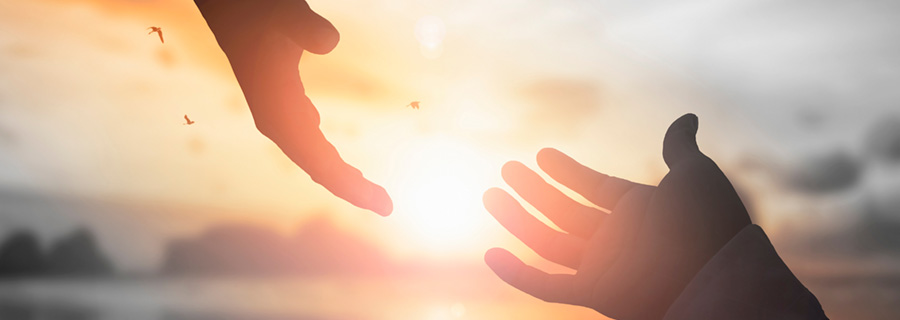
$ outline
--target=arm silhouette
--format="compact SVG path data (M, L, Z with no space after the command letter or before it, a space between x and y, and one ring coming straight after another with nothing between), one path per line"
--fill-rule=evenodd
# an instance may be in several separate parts
M255 124L259 131L275 143L292 161L309 174L311 178L337 196L356 206L387 216L392 212L392 202L384 188L366 179L359 170L343 161L337 150L325 137L319 128L319 113L305 93L298 69L300 58L304 50L317 54L329 53L339 42L339 33L331 23L311 10L305 0L194 0L229 61L251 111Z
M503 178L515 192L565 232L559 232L542 223L530 214L510 195L500 189L489 189L484 196L485 208L508 230L545 259L576 270L574 274L549 274L525 264L508 251L497 248L490 249L485 256L486 263L504 281L524 292L546 301L586 306L612 318L623 319L740 319L785 318L785 314L807 316L794 319L823 319L824 314L814 297L794 277L774 252L761 230L752 225L747 211L728 180L715 163L700 151L695 140L698 124L697 116L689 114L676 120L667 131L663 147L663 157L670 171L657 186L639 184L594 171L555 149L542 149L537 156L538 165L549 176L604 210L583 205L566 196L518 161L507 163L502 170ZM783 298L794 302L772 306L767 301L745 301L753 310L736 309L719 297L737 298L746 297L749 291L762 291L774 288L790 288L793 295ZM741 267L733 268L735 259L748 259L750 263L736 263ZM667 314L673 305L678 306L676 314ZM769 285L752 288L754 281Z

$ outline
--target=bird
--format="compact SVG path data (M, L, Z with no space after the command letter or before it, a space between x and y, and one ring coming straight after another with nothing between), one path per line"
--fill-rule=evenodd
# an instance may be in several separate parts
M160 27L152 26L148 28L148 30L152 30L148 33L148 35L154 33L154 32L158 33L161 43L164 43L163 35L162 31Z
M412 101L411 103L406 106L413 108L414 109L419 109L420 106L419 105L420 101Z
M191 125L195 123L195 121L193 121L186 115L184 115L184 118L186 121L187 122L183 124L187 125Z

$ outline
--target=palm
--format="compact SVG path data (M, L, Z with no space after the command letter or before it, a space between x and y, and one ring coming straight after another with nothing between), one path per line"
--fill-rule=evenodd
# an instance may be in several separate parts
M567 233L558 232L546 226L530 215L508 194L498 189L489 190L485 196L486 207L503 225L544 258L576 270L575 275L550 275L524 264L504 249L492 249L486 256L487 262L502 279L525 292L547 301L587 306L614 318L637 319L661 318L671 303L706 261L749 221L742 204L721 171L692 144L693 133L681 127L690 124L690 116L672 125L666 138L664 156L671 170L657 187L639 184L601 174L585 167L555 149L544 149L538 155L538 165L550 176L606 211L582 205L562 194L521 163L511 162L503 168L503 177L516 192Z

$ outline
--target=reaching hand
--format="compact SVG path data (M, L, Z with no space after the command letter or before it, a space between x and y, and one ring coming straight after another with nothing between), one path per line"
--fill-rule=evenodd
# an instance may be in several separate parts
M503 167L502 176L512 189L564 231L559 232L545 225L531 215L509 194L499 189L488 190L484 196L485 208L508 230L544 258L575 270L575 274L549 274L527 265L506 250L493 247L485 255L486 264L504 281L524 292L546 301L586 306L612 318L625 319L661 319L671 304L707 261L750 221L744 206L728 180L713 161L699 151L695 138L698 122L696 116L688 114L675 121L666 132L663 148L663 157L670 171L656 187L634 183L593 171L553 148L541 150L537 156L538 166L552 178L609 212L582 205L563 194L521 163L509 162Z
M298 70L298 64L304 50L318 54L328 53L337 45L339 34L332 24L311 10L305 0L194 0L220 46L228 58L250 108L257 128L275 143L289 158L310 175L311 179L320 184L337 196L359 207L371 210L385 216L392 212L392 202L385 189L364 178L359 170L344 162L333 145L328 142L319 128L319 113L305 94Z

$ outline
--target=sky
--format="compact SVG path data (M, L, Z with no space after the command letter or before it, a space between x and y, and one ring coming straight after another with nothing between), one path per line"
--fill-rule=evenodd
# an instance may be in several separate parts
M415 1L309 0L312 8L332 21L341 33L341 44L327 56L304 55L299 67L308 94L322 116L322 129L344 158L393 195L396 212L386 219L345 204L314 183L256 129L230 68L193 3L185 0L0 0L0 188L16 209L4 208L2 226L35 228L44 237L54 237L78 224L92 226L116 260L129 269L145 269L157 264L162 242L228 220L253 221L288 231L315 215L327 215L346 228L372 239L397 256L477 261L488 246L504 245L526 252L480 206L481 193L490 186L502 186L498 170L506 160L519 160L535 169L534 156L541 147L554 146L602 172L653 185L667 172L661 157L662 137L670 121L689 111L700 115L699 144L746 193L756 221L774 232L812 220L827 231L855 219L874 186L891 182L863 180L851 192L822 196L783 186L778 172L795 172L812 158L837 152L859 156L874 122L898 114L896 84L900 83L896 21L900 6L889 1L661 1L419 0ZM868 168L863 176L897 177L896 169ZM162 26L166 44L146 32L149 26ZM759 162L763 173L748 173L743 164ZM887 218L900 220L900 212L886 210ZM412 101L422 101L419 111L405 107ZM182 125L185 113L197 124Z

